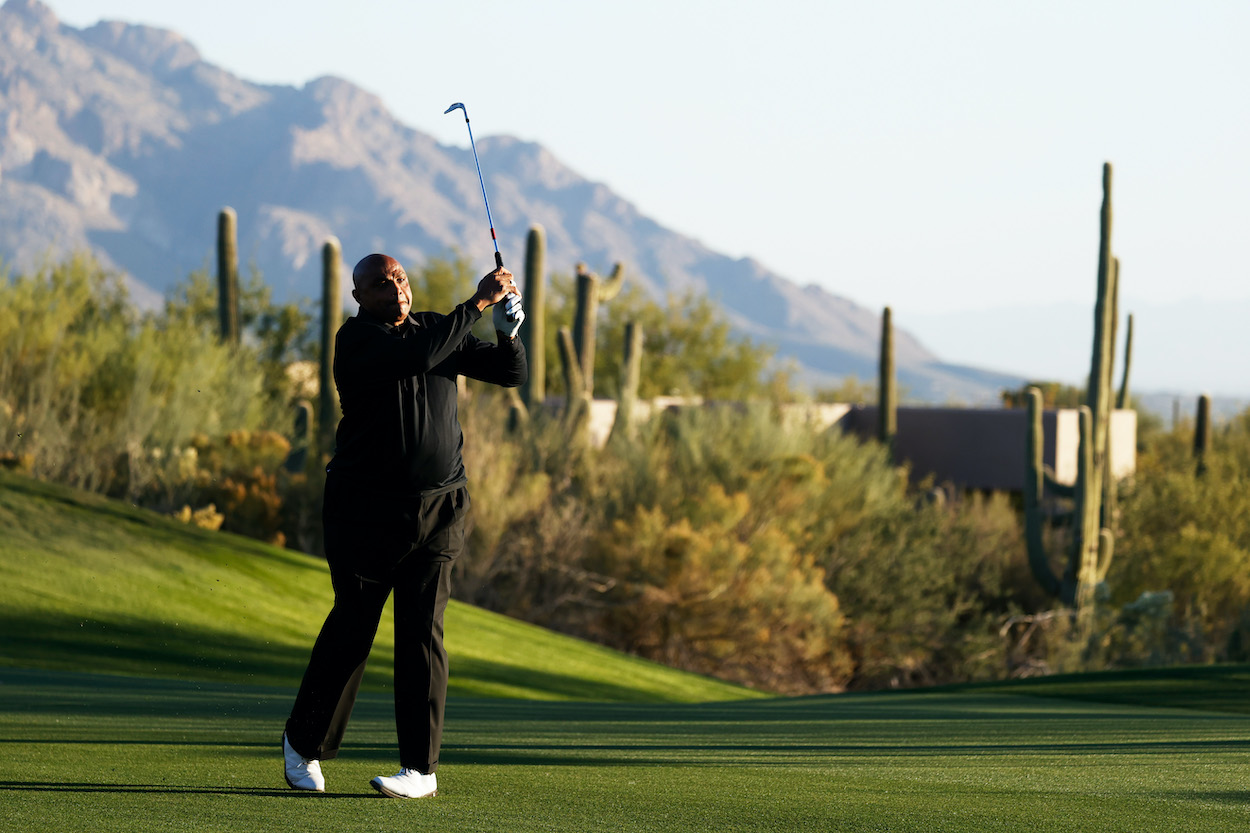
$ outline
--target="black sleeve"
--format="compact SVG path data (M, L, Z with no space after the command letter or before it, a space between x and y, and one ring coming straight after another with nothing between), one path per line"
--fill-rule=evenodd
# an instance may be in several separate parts
M356 326L345 326L340 330L335 355L335 377L360 382L405 378L426 373L452 356L482 315L475 305L460 304L449 314L427 322L426 326L418 327L405 338L395 338L385 327L356 319L349 320L348 325L357 320Z
M466 377L505 387L516 387L525 383L528 377L528 365L525 349L520 338L502 339L502 343L496 345L469 334L459 355L458 372Z

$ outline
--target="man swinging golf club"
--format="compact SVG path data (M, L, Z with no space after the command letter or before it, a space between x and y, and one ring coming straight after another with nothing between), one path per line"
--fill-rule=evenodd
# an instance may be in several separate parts
M325 791L320 762L337 756L387 596L395 593L395 715L401 768L396 775L374 777L371 786L388 797L416 798L436 795L448 668L443 642L443 617L449 598L452 563L465 547L465 518L470 505L461 453L463 437L457 414L457 375L503 386L520 386L527 378L527 359L517 332L525 316L512 274L501 266L482 278L472 296L449 313L411 312L412 295L404 269L390 256L372 253L354 266L353 284L360 311L338 330L333 372L344 415L337 428L335 453L327 468L323 517L326 554L336 599L314 646L283 737L286 781L297 790ZM491 304L497 344L474 337L469 330Z

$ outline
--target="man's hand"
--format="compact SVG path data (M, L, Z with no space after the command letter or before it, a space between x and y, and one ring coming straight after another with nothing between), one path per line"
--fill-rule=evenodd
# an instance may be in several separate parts
M506 299L494 306L493 321L496 331L510 339L515 337L521 325L525 319L525 313L522 307L520 294L509 294Z
M489 273L481 279L475 293L468 303L476 305L479 311L484 311L486 307L496 304L511 294L517 294L517 290L513 280L513 274L506 269L500 268Z

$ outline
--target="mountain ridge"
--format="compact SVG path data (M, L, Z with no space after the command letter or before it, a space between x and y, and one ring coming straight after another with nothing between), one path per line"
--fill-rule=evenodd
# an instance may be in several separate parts
M253 84L205 61L190 41L176 33L148 26L104 21L82 30L62 24L40 0L8 0L0 12L0 252L10 264L27 268L48 254L89 247L109 266L127 273L138 296L156 298L212 257L215 213L226 204L238 212L240 258L254 262L280 299L319 294L319 246L330 234L340 238L347 261L383 249L405 263L484 246L487 230L470 149L450 147L396 120L379 97L342 78L323 76L298 87ZM541 145L502 135L478 139L495 225L509 265L519 264L528 227L539 222L547 231L548 263L561 272L581 261L606 272L617 261L625 263L630 280L661 301L668 293L703 292L719 304L736 331L777 348L778 359L794 359L807 379L826 384L849 374L874 378L881 315L814 285L800 286L749 258L732 259L659 224L605 186L572 171ZM895 330L896 361L902 386L917 400L984 402L1018 377L944 363L905 330Z

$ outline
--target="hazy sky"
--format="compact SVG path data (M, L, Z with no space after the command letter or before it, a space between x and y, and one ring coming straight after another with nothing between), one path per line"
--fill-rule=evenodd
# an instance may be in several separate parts
M111 18L174 29L189 38L207 59L250 81L299 85L325 74L344 77L379 95L400 120L449 144L468 146L463 120L442 111L455 100L467 104L477 137L501 133L539 142L582 175L605 183L655 220L729 255L750 256L800 284L815 283L870 307L893 306L896 318L949 358L973 362L943 316L968 310L1070 303L1074 310L1092 305L1096 272L1101 165L1115 165L1113 246L1123 262L1125 305L1250 305L1250 1L1100 2L853 2L802 0L640 0L611 4L566 0L421 2L394 0L178 3L163 0L51 0L58 17L76 27ZM1145 322L1138 322L1144 356L1177 357ZM1079 378L1087 368L1047 367L1047 353L1036 352L1037 373ZM1213 383L1228 392L1250 393L1250 373ZM1228 334L1225 357L1245 354L1243 332ZM979 364L1033 371L1003 353Z

